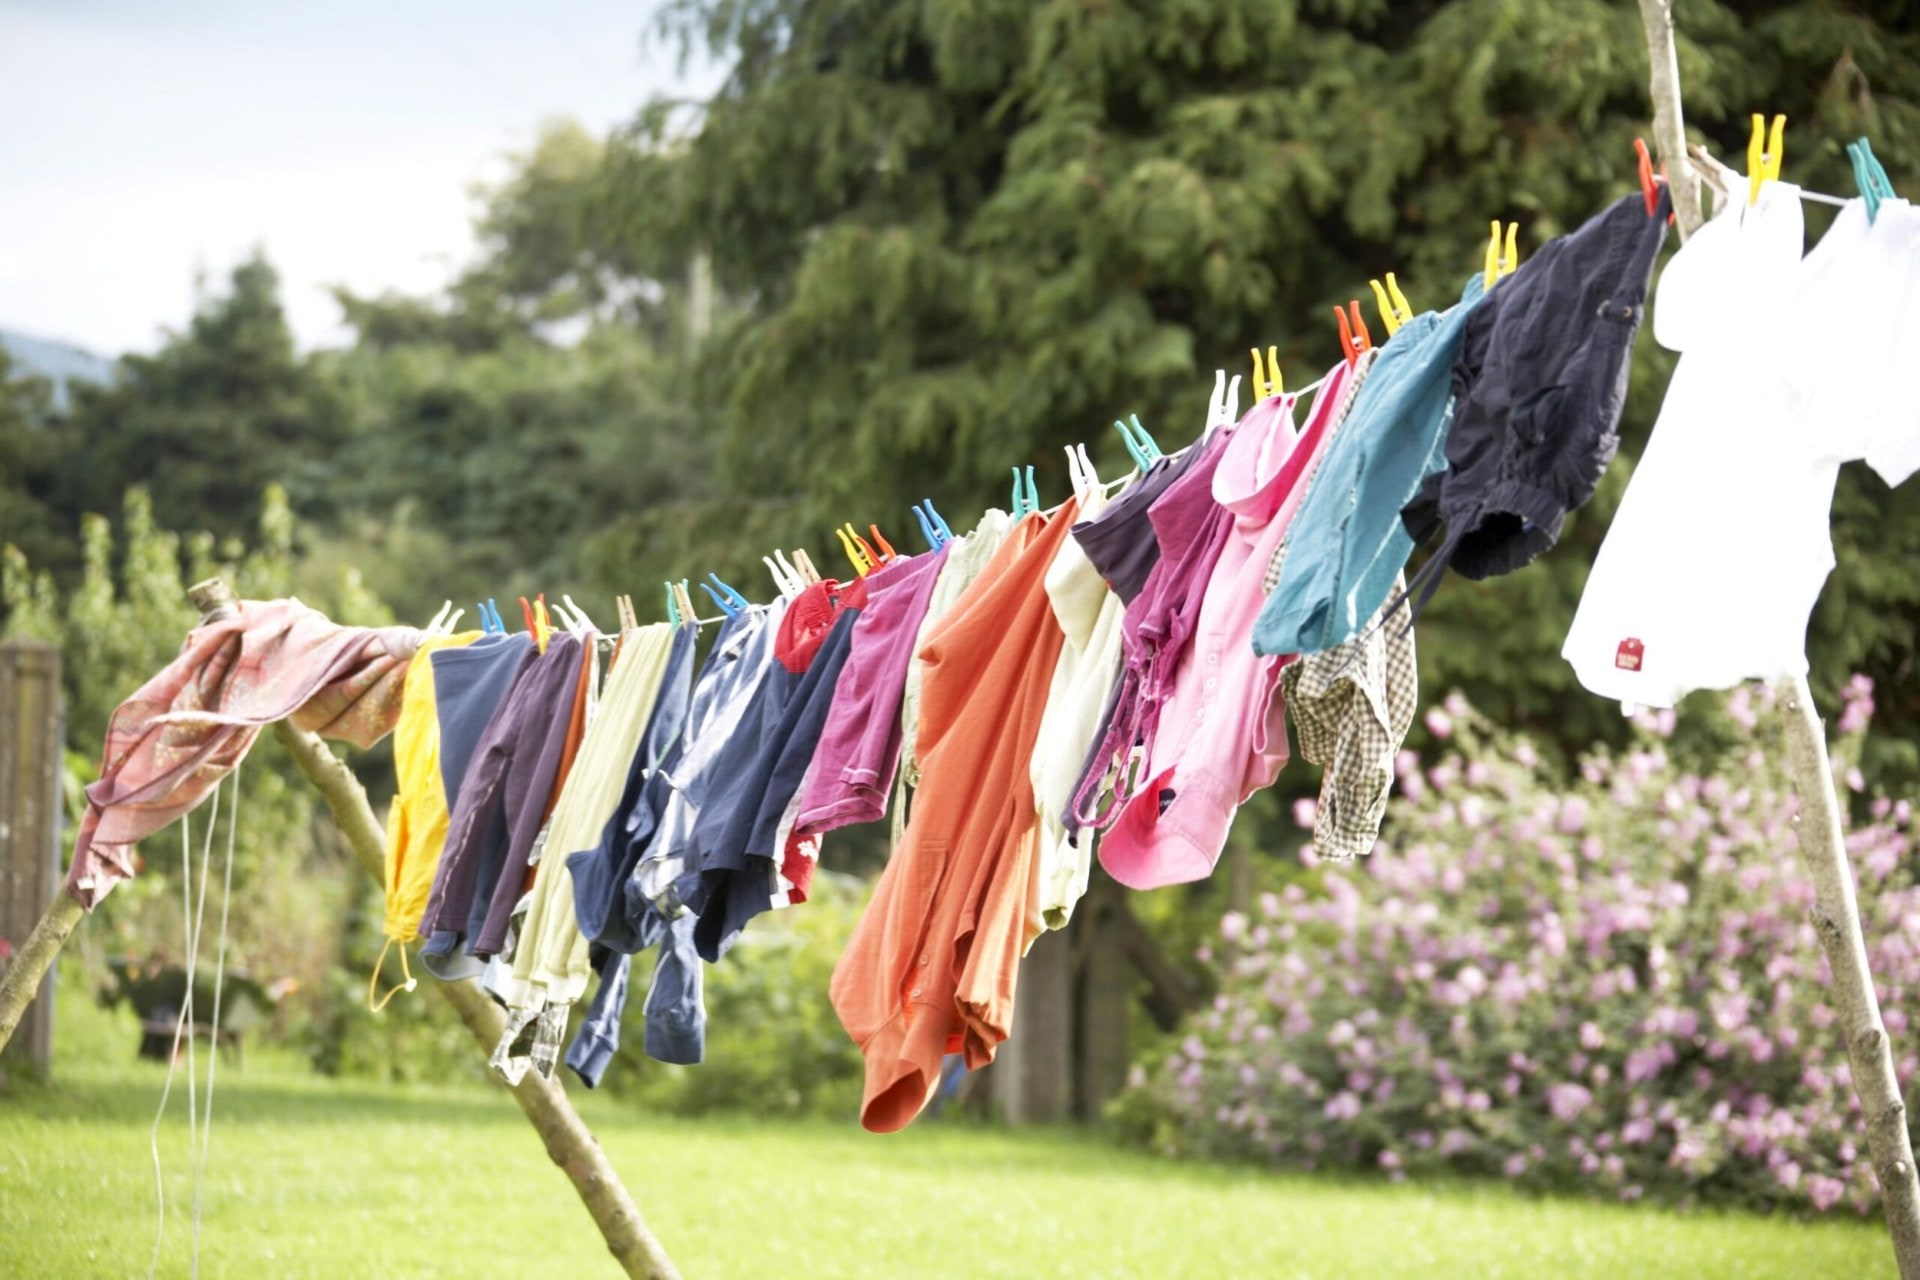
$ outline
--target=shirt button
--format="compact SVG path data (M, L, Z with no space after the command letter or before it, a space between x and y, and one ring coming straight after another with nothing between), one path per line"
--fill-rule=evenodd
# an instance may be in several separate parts
M1209 666L1217 666L1219 661L1219 655L1216 653L1209 653L1207 660Z
M1210 677L1205 682L1205 688L1209 690L1216 688L1217 684L1217 679Z
M923 967L929 964L929 958L926 954L922 954L918 959L918 964Z
M922 988L916 987L910 991L910 998L918 999L922 994Z

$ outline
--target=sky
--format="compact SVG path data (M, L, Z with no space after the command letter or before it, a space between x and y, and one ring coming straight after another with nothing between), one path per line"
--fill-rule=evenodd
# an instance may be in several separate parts
M705 96L719 77L704 63L680 74L676 50L648 34L658 0L351 0L298 5L275 0L0 0L0 329L73 343L102 355L151 350L190 319L198 280L215 287L258 245L282 275L283 301L302 347L335 345L346 339L326 286L341 283L360 293L431 291L472 255L473 184L501 176L506 155L529 147L543 119L570 115L598 132L625 121L655 92Z

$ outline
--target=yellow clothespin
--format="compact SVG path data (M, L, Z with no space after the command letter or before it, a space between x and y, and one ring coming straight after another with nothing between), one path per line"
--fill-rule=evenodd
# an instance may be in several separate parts
M1781 176L1786 116L1778 113L1773 118L1770 138L1766 135L1764 115L1756 113L1752 115L1752 126L1748 151L1749 205L1757 203L1762 184L1767 180L1778 180Z
M1482 288L1490 290L1500 280L1511 274L1518 266L1517 237L1518 223L1507 224L1503 247L1501 222L1494 220L1491 224L1490 238L1486 254Z
M864 556L857 540L858 536L850 522L834 530L850 563L858 576L864 577L872 568L872 562Z
M1253 372L1250 392L1256 402L1264 399L1281 395L1283 390L1280 368L1277 358L1277 346L1271 346L1267 349L1266 364L1263 368L1261 352L1257 347L1251 349Z
M1369 280L1370 286L1375 296L1378 309L1388 335L1392 335L1413 316L1410 305L1398 285L1393 271L1385 274L1385 286L1378 280Z
M545 654L552 631L552 626L543 592L535 598L534 607L536 630L536 641L539 652Z

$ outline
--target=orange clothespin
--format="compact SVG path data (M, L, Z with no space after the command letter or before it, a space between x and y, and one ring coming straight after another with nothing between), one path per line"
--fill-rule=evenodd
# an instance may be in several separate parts
M1349 365L1355 364L1361 354L1371 349L1372 343L1357 299L1349 302L1351 319L1349 323L1349 314L1336 305L1333 309L1339 327L1341 346Z
M1756 204L1763 182L1781 178L1786 115L1777 113L1773 118L1770 138L1767 134L1764 115L1756 113L1752 115L1751 135L1748 149L1749 205Z
M527 597L523 596L518 598L523 610L523 616L526 632L532 636L536 631L536 621L533 606Z
M1264 368L1260 350L1256 347L1251 349L1253 369L1251 393L1256 402L1281 395L1284 389L1277 354L1277 346L1268 346Z
M1370 280L1369 284L1375 296L1378 310L1389 337L1395 334L1399 328L1413 317L1410 305L1398 286L1394 272L1386 272L1384 287L1380 280Z
M877 563L884 564L897 558L897 553L881 532L876 524L870 524L869 529L874 543L879 549Z
M1649 217L1655 216L1659 199L1659 185L1667 182L1667 165L1663 162L1660 167L1659 176L1656 180L1650 152L1644 139L1636 137L1635 142L1640 185ZM1676 215L1670 211L1668 221L1670 225L1675 221Z

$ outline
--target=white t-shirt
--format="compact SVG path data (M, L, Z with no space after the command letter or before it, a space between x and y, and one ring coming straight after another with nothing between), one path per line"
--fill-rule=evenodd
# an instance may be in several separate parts
M1810 611L1833 564L1828 517L1840 460L1859 455L1860 442L1830 427L1825 391L1863 371L1857 353L1835 361L1807 360L1808 329L1826 321L1855 330L1838 312L1810 313L1802 299L1855 279L1868 225L1857 209L1846 209L1814 253L1802 259L1804 229L1798 187L1767 183L1754 207L1737 198L1678 252L1659 282L1652 326L1657 342L1682 353L1652 435L1599 552L1562 652L1588 690L1630 704L1666 707L1696 688L1728 688L1748 678L1772 679L1806 672L1805 633Z

